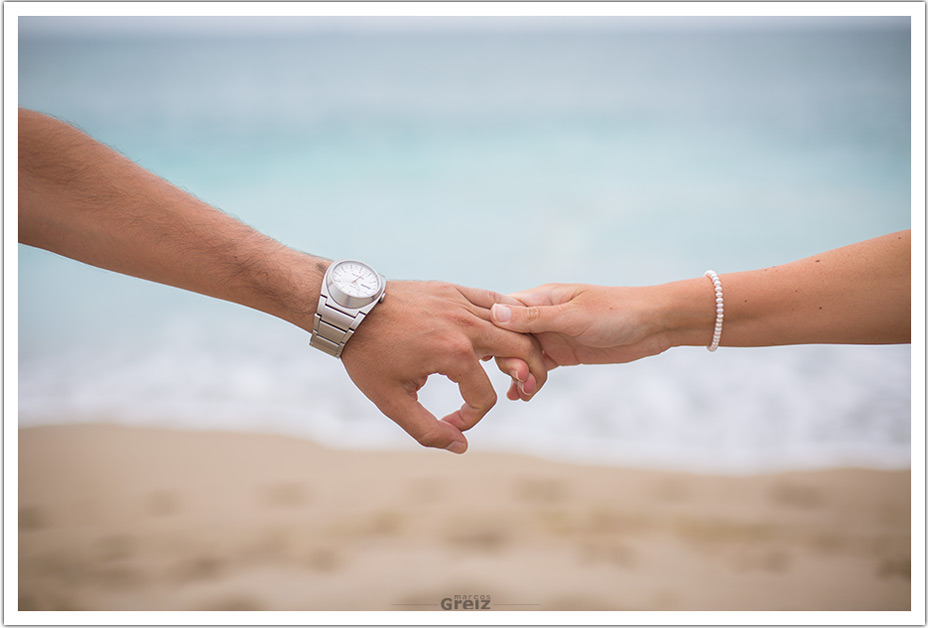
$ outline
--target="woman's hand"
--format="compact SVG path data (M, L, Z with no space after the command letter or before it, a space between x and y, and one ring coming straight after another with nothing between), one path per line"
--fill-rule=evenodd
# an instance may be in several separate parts
M491 310L492 322L503 329L534 334L541 344L549 367L585 364L624 363L660 353L671 346L670 341L661 336L662 324L651 315L656 311L655 304L649 301L649 288L620 288L578 284L547 284L531 290L509 295L521 302L521 306L496 303Z
M510 295L523 305L494 304L491 311L492 322L503 329L533 334L540 341L547 368L581 364L625 363L663 352L673 344L662 316L658 316L662 300L661 292L654 288L631 288L609 287L581 284L547 284L534 289ZM497 359L498 367L507 373L512 370L514 362L508 359ZM519 386L514 380L507 397L514 400L518 398Z

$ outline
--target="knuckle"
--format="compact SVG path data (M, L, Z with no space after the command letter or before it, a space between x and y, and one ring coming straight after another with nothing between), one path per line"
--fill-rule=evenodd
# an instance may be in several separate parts
M509 374L509 372L518 368L518 363L514 359L506 357L500 357L495 357L495 362L498 369L503 372Z
M440 430L435 426L432 427L424 428L416 435L416 439L422 446L429 447L439 447L443 445L443 438Z
M466 400L466 405L476 414L478 419L487 413L497 403L497 394L491 387L483 388L479 390L472 390Z
M474 328L477 324L477 320L472 313L464 309L460 309L452 313L450 317L452 324L458 328L467 330Z
M498 303L502 302L506 300L502 294L492 290L486 289L481 289L480 292L484 302Z
M540 320L541 316L541 312L539 306L527 306L523 311L523 318L525 322L530 323L534 323Z
M460 336L456 336L445 341L445 350L447 355L456 361L471 361L476 360L476 354L472 344L466 337Z

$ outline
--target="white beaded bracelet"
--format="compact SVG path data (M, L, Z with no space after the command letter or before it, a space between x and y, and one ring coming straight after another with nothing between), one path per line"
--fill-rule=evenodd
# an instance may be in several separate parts
M713 352L717 350L721 337L724 314L724 308L722 287L721 282L716 272L712 270L707 270L704 275L712 280L714 286L716 307L716 317L713 337L711 345L707 346L708 351Z

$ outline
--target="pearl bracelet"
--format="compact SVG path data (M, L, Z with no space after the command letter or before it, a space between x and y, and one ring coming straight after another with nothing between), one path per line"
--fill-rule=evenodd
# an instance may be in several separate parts
M711 279L713 283L715 292L716 312L716 317L713 337L711 345L707 346L708 351L713 352L717 350L721 337L724 314L723 294L722 289L721 282L716 272L712 270L707 270L704 275Z

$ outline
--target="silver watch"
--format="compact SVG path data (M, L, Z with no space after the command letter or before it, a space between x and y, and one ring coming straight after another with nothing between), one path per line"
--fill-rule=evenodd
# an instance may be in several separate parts
M385 277L363 262L352 260L343 260L331 263L324 276L318 306L316 311L310 345L339 359L346 344L365 317L385 296Z

